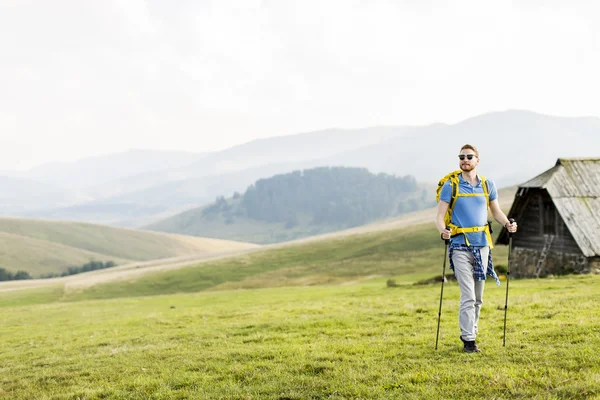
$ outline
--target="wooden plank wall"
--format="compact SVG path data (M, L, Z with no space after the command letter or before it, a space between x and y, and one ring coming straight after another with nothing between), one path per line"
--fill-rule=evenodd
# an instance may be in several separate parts
M564 222L553 203L551 198L545 189L530 189L526 195L527 197L518 211L519 232L514 237L513 242L513 246L527 249L538 250L542 251L546 239L546 235L555 235L550 249L555 252L574 254L580 254L581 250L573 238Z

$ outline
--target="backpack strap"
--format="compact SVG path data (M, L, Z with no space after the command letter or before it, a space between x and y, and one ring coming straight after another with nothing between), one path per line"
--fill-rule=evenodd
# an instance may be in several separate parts
M451 186L453 181L457 183L458 183L458 175L462 173L462 171L460 170L456 170L454 171L449 173L441 179L438 183L438 187L436 193L436 202L440 201L441 192L446 182L450 181ZM453 191L452 193L452 197L455 197L457 191Z
M490 204L489 196L490 194L489 187L489 182L485 177L480 175L479 178L480 178L484 193L484 194L486 197L488 208Z
M489 181L484 177L480 175L479 176L480 182L483 188L483 193L466 193L454 194L454 192L453 191L453 196L467 197L476 197L485 196L486 198L487 206L489 207L490 202L489 197Z
M459 227L451 223L449 225L451 232L451 236L455 236L461 234L465 234L464 236L466 245L469 246L470 244L466 233L479 232L485 232L489 247L493 250L493 242L490 229L488 223L484 226L468 227L465 228Z
M458 175L456 174L451 176L449 180L452 191L452 193L448 209L451 215L453 208L456 199L458 195L459 188L459 184Z

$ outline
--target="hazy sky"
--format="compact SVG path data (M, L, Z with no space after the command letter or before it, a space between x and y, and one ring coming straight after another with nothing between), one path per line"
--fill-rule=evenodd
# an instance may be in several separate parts
M599 25L600 5L595 1L411 0L387 1L369 0L242 0L236 1L92 0L0 0L0 170L21 169L47 161L72 159L135 148L210 151L264 137L335 127L440 123L453 123L481 113L516 108L563 116L600 115L600 66Z

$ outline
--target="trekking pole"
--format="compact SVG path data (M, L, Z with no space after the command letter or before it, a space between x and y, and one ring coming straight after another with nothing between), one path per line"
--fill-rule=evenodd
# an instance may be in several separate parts
M513 233L508 231L509 239L508 264L507 268L506 281L506 291L504 312L504 326L503 343L503 347L505 347L506 339L506 322L507 318L508 300L508 294L510 275L510 269L512 257L512 239ZM508 221L512 224L515 220L511 217Z
M439 349L438 348L439 331L440 325L442 305L443 293L445 277L445 271L447 258L449 241L448 239L444 239L445 241L445 249L443 265L442 282L441 288L440 301L438 315L438 320L436 337L436 341L435 350ZM447 230L451 229L448 227L446 227Z

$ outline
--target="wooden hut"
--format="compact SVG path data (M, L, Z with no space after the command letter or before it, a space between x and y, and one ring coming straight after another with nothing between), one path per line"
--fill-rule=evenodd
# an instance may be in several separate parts
M534 178L520 185L508 216L514 218L519 223L519 230L513 237L511 276L520 277L536 277L574 273L600 273L600 159L584 158L571 159L559 158L554 167ZM508 233L504 227L495 243L505 245L509 243Z

